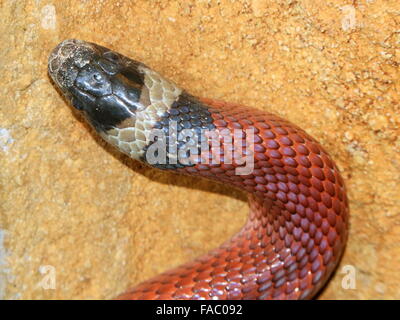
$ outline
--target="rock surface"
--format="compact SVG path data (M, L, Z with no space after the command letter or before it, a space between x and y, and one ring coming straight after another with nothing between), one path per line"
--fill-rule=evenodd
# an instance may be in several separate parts
M166 269L193 258L220 244L241 227L247 215L247 205L243 194L210 182L175 176L147 168L119 154L103 143L58 94L47 75L47 57L53 47L65 38L77 38L102 44L143 62L173 80L193 94L247 104L279 114L304 128L324 145L340 167L347 184L351 207L351 230L347 248L340 267L319 298L326 299L400 299L400 109L399 105L400 21L400 4L398 0L368 0L362 1L320 0L164 1L18 1L4 0L0 12L0 166L0 299L66 299L111 298L125 289ZM355 282L349 281L354 272Z

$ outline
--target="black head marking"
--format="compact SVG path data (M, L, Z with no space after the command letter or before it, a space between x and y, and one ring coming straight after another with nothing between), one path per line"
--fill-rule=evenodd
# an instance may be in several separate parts
M134 117L139 104L144 82L144 76L139 68L142 64L104 47L78 40L66 40L54 49L49 59L49 73L75 108L83 112L88 121L99 131L105 131L117 126L130 117Z

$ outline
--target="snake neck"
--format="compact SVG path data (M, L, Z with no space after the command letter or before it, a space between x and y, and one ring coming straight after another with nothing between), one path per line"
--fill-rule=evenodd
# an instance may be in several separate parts
M119 298L126 299L308 299L313 297L326 282L342 255L347 236L348 214L348 205L343 181L338 170L324 149L312 138L299 128L276 116L238 105L203 99L202 102L207 106L216 129L220 132L227 128L232 132L239 129L243 133L240 137L247 137L246 132L253 130L252 172L244 174L237 174L238 165L234 160L226 163L227 159L236 159L226 155L223 150L236 150L224 147L225 140L220 137L218 151L220 163L199 163L174 169L176 172L203 177L225 183L249 192L250 215L247 222L241 231L220 247L190 263L169 271L136 287ZM208 158L212 159L213 155L207 154Z

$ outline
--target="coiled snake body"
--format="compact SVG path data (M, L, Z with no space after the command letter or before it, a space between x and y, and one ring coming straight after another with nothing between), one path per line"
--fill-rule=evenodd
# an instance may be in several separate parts
M122 299L311 299L326 282L341 257L347 237L348 219L348 206L344 184L337 168L324 149L311 137L298 127L275 115L239 105L194 97L143 64L98 45L78 40L66 40L55 48L49 58L49 74L73 106L82 112L85 118L104 139L129 156L159 169L213 179L249 192L250 215L247 222L239 233L220 247L197 259L160 275L143 283L121 295Z

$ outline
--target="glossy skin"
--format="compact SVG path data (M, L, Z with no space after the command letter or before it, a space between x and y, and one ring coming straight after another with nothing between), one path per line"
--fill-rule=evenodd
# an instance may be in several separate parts
M203 129L219 133L227 129L231 135L241 135L243 144L233 154L251 146L251 158L254 168L248 173L239 175L236 169L243 166L235 157L229 162L225 140L218 136L217 141L221 148L207 154L202 151L196 141L189 139L198 151L187 157L191 160L189 164L181 160L174 164L161 165L151 164L157 168L215 180L249 192L250 215L248 221L240 232L220 247L195 260L147 281L121 295L119 299L308 299L313 297L326 282L340 259L347 239L348 219L348 204L344 184L337 168L325 150L311 137L295 125L274 115L251 108L208 99L196 99L149 69L141 69L144 65L122 56L115 61L108 61L120 71L108 75L97 63L110 53L107 49L83 42L68 41L58 46L49 59L49 73L62 90L78 109L83 110L86 118L105 139L132 157L149 164L146 154L153 142L141 136L155 128L169 133L168 119L176 121L179 134L185 128L193 132L199 132ZM98 90L91 87L93 83L85 87L80 84L87 75L81 68L67 84L62 81L74 62L86 49L92 53L84 67L88 70L98 70L106 83ZM201 159L219 155L219 162L202 163ZM90 91L99 95L89 102L87 97L81 98ZM148 117L148 122L141 122L139 111ZM67 67L55 68L50 65L56 62ZM152 118L152 108L158 108L157 115ZM64 49L65 45L74 47L74 52ZM131 92L131 98L126 94L121 98L121 92ZM115 101L129 100L118 105ZM209 137L201 132L201 138ZM168 149L167 156L172 159ZM99 114L99 108L105 108ZM125 69L132 71L129 75Z

